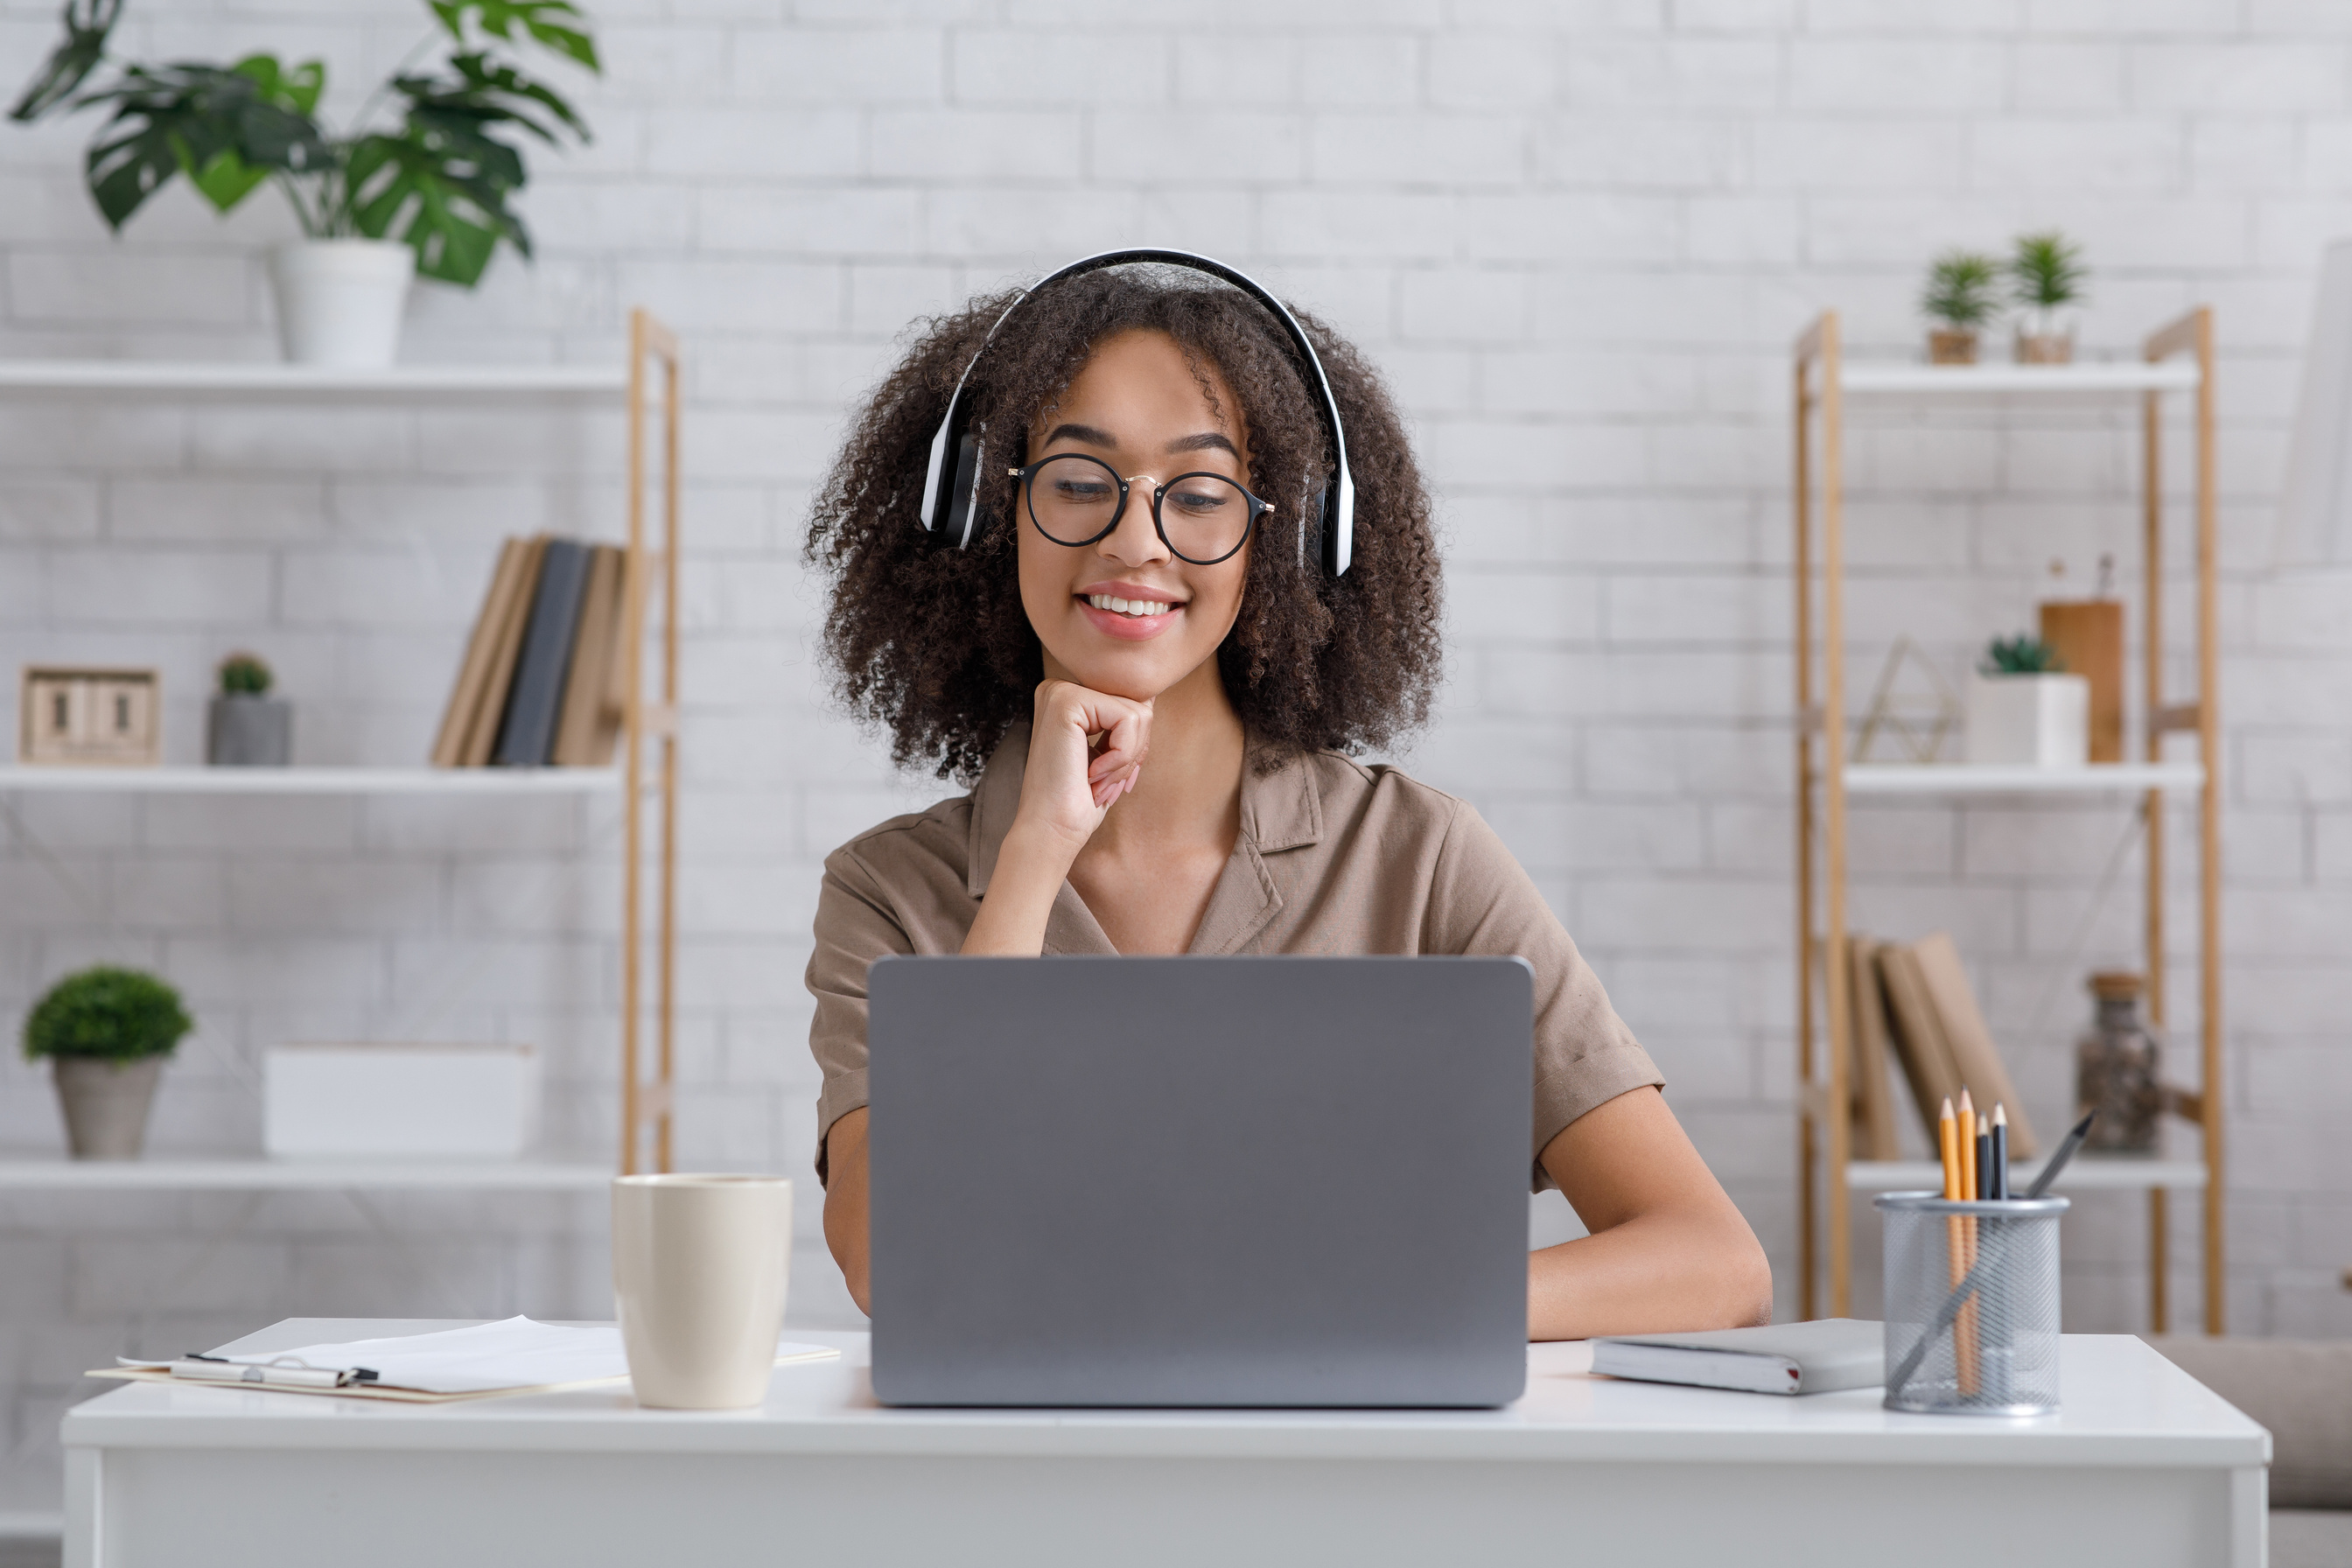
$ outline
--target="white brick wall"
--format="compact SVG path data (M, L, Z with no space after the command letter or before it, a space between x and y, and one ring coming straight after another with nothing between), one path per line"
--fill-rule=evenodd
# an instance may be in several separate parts
M1093 247L1141 241L1202 247L1258 271L1364 342L1412 416L1452 546L1452 678L1440 723L1407 760L1486 810L1557 905L1671 1077L1675 1104L1768 1242L1793 1307L1786 345L1813 310L1836 305L1864 353L1911 353L1918 269L1933 249L2060 224L2091 245L2087 350L2112 354L2191 302L2220 309L2228 649L2232 1323L2246 1332L2352 1332L2352 1177L2322 1131L2351 1110L2352 574L2273 573L2267 532L2318 246L2352 226L2352 16L2306 0L610 0L593 149L534 161L535 269L502 258L478 295L421 290L408 337L416 359L610 360L635 302L680 326L689 363L683 1160L805 1171L814 1089L799 978L817 862L832 844L936 788L887 775L870 744L828 712L805 638L821 610L795 557L806 501L853 397L912 316ZM422 756L499 533L618 528L611 411L69 399L0 410L0 670L34 658L152 660L165 668L169 756L194 759L211 660L249 644L278 662L308 761L407 763ZM542 1041L555 1055L558 1136L600 1152L611 1124L612 816L590 805L34 799L0 823L0 1012L11 1021L60 970L107 956L159 966L187 988L202 1026L167 1078L155 1138L167 1148L251 1147L255 1054L276 1039L410 1028ZM422 1199L380 1205L422 1272L335 1199L0 1201L0 1511L56 1506L55 1416L80 1368L118 1351L205 1343L289 1312L602 1311L596 1204ZM2131 421L2077 411L2040 428L1970 416L1875 416L1853 439L1855 682L1908 630L1957 673L1986 635L2026 624L2053 555L2083 584L2101 550L2134 560ZM1955 930L2043 1121L2063 1114L2082 968L2131 959L2133 860L2078 963L2061 962L2123 821L2099 810L1878 804L1856 814L1858 918L1890 935ZM265 356L272 352L260 249L291 226L266 195L224 224L176 192L110 242L77 184L83 124L0 134L0 353ZM265 46L325 55L345 109L421 28L407 0L134 0L124 42L140 52L222 58ZM2140 1323L2138 1205L2087 1201L2071 1231L2070 1323L2122 1330ZM55 1142L47 1086L12 1054L0 1063L0 1145ZM14 88L55 37L49 0L0 0L0 84ZM816 1237L812 1189L794 1310L813 1323L848 1310ZM2194 1306L2195 1213L2179 1204L2176 1300ZM2180 905L2175 973L2188 974L2195 930Z

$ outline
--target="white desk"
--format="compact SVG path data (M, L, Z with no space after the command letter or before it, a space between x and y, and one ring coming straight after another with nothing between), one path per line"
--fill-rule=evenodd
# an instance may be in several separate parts
M1875 1390L1789 1399L1645 1385L1590 1377L1584 1345L1531 1346L1528 1394L1504 1412L963 1412L880 1409L868 1394L865 1335L808 1333L847 1352L842 1362L779 1369L763 1410L712 1414L638 1411L624 1389L421 1408L228 1390L128 1384L79 1405L65 1418L67 1568L566 1564L2094 1564L2258 1568L2263 1563L2269 1435L2133 1338L2068 1337L2063 1415L2026 1423L1885 1413ZM454 1325L436 1321L291 1320L236 1343L254 1351Z

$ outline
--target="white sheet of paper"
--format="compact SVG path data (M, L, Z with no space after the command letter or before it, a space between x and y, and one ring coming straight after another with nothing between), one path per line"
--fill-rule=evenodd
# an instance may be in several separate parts
M376 1370L382 1385L451 1394L595 1381L626 1376L629 1368L617 1326L571 1327L543 1324L520 1315L500 1321L428 1333L300 1347L271 1355L249 1355L228 1358L240 1364L262 1364L289 1356L312 1367L337 1369L362 1366ZM839 1352L828 1347L779 1341L778 1362L831 1359Z

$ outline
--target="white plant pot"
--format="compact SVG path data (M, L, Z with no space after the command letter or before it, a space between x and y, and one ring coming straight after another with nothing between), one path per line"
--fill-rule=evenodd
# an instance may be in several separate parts
M264 1141L268 1155L284 1158L513 1159L524 1154L537 1139L541 1095L539 1057L530 1046L299 1044L269 1048L264 1061Z
M404 301L415 264L411 247L394 241L344 238L292 242L274 249L270 260L282 353L289 363L346 369L383 369L394 364Z
M1971 765L2084 766L2088 761L2090 683L2084 676L2059 673L1985 675L1979 671L1971 677L1967 701L1966 756Z

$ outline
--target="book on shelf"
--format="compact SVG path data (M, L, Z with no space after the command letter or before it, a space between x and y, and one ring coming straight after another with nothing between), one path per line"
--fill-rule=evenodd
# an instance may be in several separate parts
M626 608L627 553L619 547L541 535L504 542L471 632L431 754L435 766L536 765L599 766L610 763L623 721L628 668L621 629Z
M2016 1158L2030 1158L2038 1152L2037 1141L1997 1044L1990 1032L1952 939L1938 931L1913 944L1886 943L1876 948L1876 966L1885 999L1885 1016L1929 1143L1936 1142L1937 1121L1945 1100L1957 1101L1964 1087L1980 1113L1989 1114L1995 1104L2007 1107L2011 1153Z
M625 597L626 552L614 545L593 546L586 585L551 762L563 766L601 766L611 762L622 716L621 704L613 698Z
M2038 1153L2038 1142L2022 1104L1986 1022L1953 942L1947 933L1937 932L1914 944L1912 951L1941 1026L1955 1073L1969 1089L1978 1110L1988 1116L1996 1104L2006 1107L2009 1151L2013 1158L2031 1158Z
M1885 997L1876 964L1877 942L1865 935L1850 937L1847 969L1852 1022L1853 1149L1856 1159L1890 1162L1900 1157L1896 1110L1890 1071L1892 1047Z
M550 536L541 534L523 542L523 562L514 596L501 607L488 679L475 711L470 717L467 742L460 755L459 766L488 766L501 727L530 611L533 602Z
M474 718L481 706L496 655L499 634L509 607L520 592L529 542L510 537L503 542L469 638L431 754L433 766L446 767L461 764Z
M556 538L548 542L491 762L499 766L537 766L546 764L551 756L565 685L572 658L591 558L590 546L573 540Z
M1876 968L1883 986L1892 1041L1912 1094L1928 1144L1935 1146L1942 1103L1948 1099L1957 1102L1961 1087L1941 1025L1911 948L1901 943L1886 943L1876 948Z

